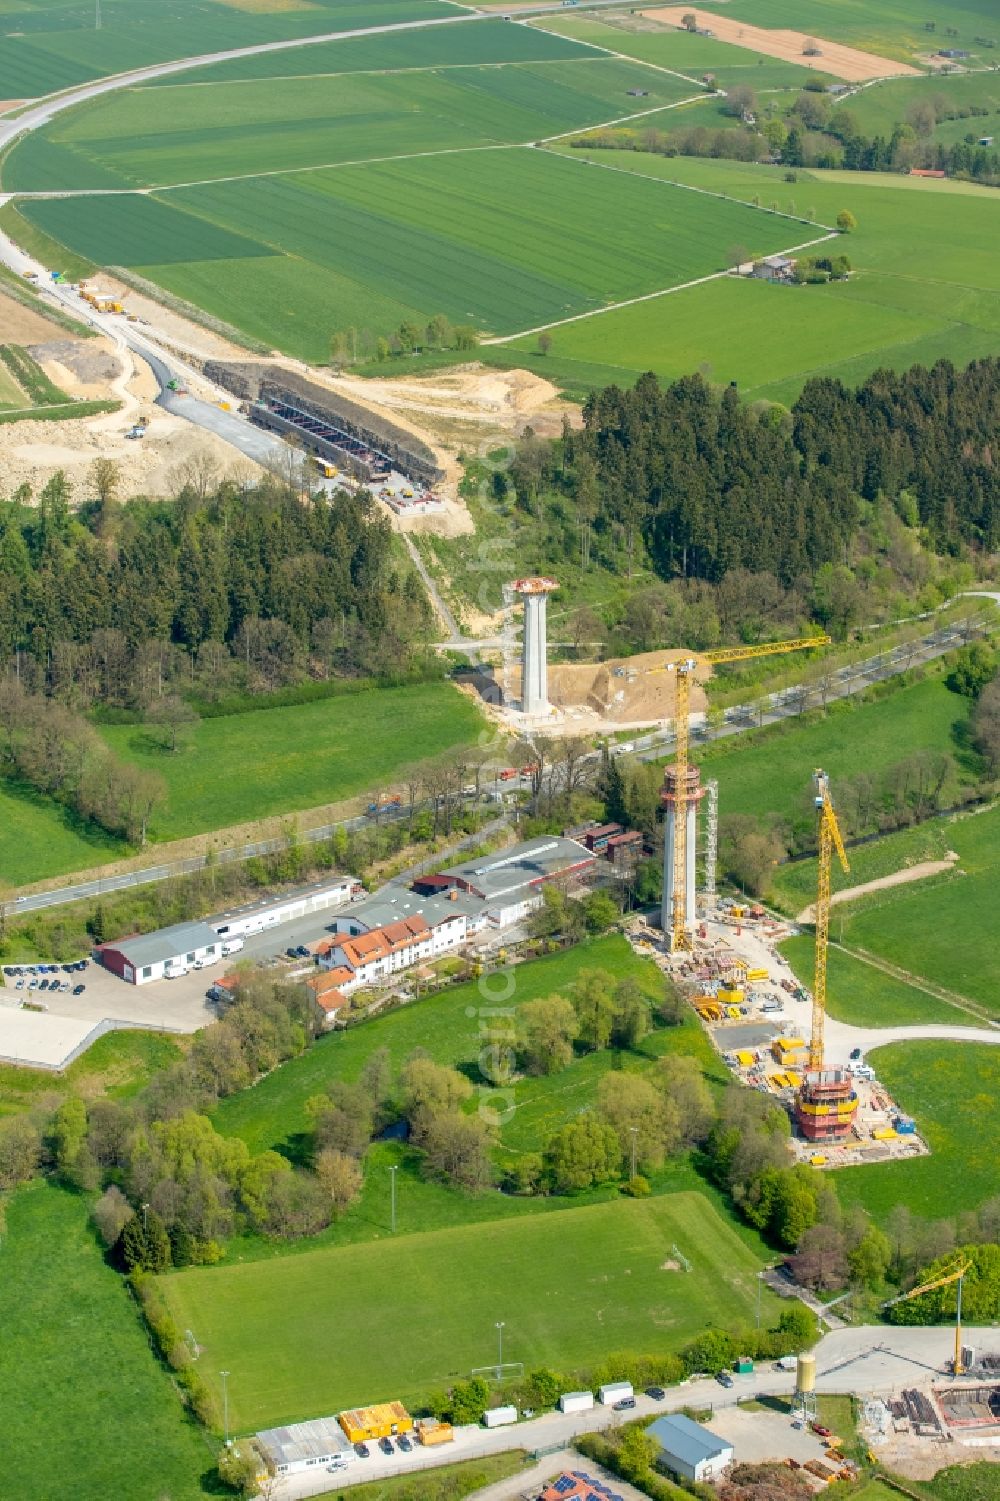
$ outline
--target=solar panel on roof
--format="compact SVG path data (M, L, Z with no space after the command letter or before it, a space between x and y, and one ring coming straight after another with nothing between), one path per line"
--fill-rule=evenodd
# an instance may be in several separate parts
M569 1475L561 1475L554 1485L554 1489L560 1494L564 1494L568 1491L574 1489L576 1483L574 1478Z

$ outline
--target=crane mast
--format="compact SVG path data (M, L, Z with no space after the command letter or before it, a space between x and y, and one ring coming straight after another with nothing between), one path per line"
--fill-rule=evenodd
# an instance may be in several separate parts
M850 870L839 826L830 796L828 776L819 768L814 775L816 791L815 804L818 811L818 883L815 913L815 952L811 1034L808 1061L809 1071L818 1072L823 1068L830 910L832 858L835 850L844 873Z
M694 947L691 926L693 914L688 911L687 873L688 857L688 807L700 798L697 770L689 767L689 722L691 683L700 663L718 664L738 662L788 653L829 644L831 639L827 634L778 642L714 649L666 666L665 670L675 672L674 716L675 752L673 765L666 774L662 801L673 813L672 899L670 906L670 948L672 952L689 951Z

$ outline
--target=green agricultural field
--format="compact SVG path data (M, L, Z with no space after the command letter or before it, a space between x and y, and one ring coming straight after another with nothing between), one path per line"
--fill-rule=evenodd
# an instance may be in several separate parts
M828 1013L836 1019L856 1026L881 1027L927 1024L964 1025L975 1026L977 1019L910 985L904 984L836 946L836 942L828 951ZM791 938L779 946L799 980L811 990L814 972L814 940L811 934ZM833 932L837 933L840 909L834 908L831 921ZM807 1007L801 1006L801 1017L807 1016Z
M434 0L290 0L168 0L164 5L151 0L102 0L102 29L96 30L94 6L77 0L5 0L3 11L5 38L0 60L0 100L37 97L99 77L181 57L365 27L453 17L462 9Z
M1000 874L1000 807L953 824L950 843L962 858L953 872L923 883L889 889L866 899L844 924L844 942L850 947L874 953L907 970L1000 1013L1000 980L996 966L997 885Z
M104 1501L108 1497L170 1497L172 1501L192 1501L215 1492L201 1482L214 1465L214 1449L184 1412L169 1376L155 1361L138 1311L119 1274L105 1264L81 1197L38 1181L14 1194L8 1202L0 1263L0 1318L4 1332L4 1357L0 1385L5 1441L3 1489L12 1497L73 1497L83 1501Z
M154 836L163 841L260 818L334 802L383 787L411 766L473 739L482 724L475 707L448 683L436 682L409 687L380 689L289 707L268 708L200 722L184 748L173 754L161 748L144 726L102 726L100 732L117 755L164 776L168 790L167 806L154 817Z
M169 185L422 154L456 148L527 142L677 101L694 92L685 80L629 62L584 51L582 60L344 75L332 86L328 76L220 83L209 86L121 90L56 117L51 125L28 135L3 164L3 187L18 191ZM628 91L642 89L646 98L632 98Z
M554 61L594 56L593 49L573 40L530 27L509 25L499 19L477 20L466 23L376 36L361 36L244 57L175 74L152 83L148 87L202 86L222 81L328 75L357 72L406 71L429 68Z
M862 703L849 699L833 705L825 716L802 723L787 721L778 728L744 734L696 756L704 774L720 781L720 813L776 814L794 821L810 815L812 807L812 771L819 764L830 774L835 797L838 776L854 776L861 768L857 747L864 745L864 769L875 775L901 760L911 748L957 754L956 730L968 720L968 701L947 690L939 677L901 687L884 698Z
M489 1360L494 1351L494 1321L503 1318L505 1358L567 1370L584 1366L620 1348L648 1354L678 1347L708 1323L724 1325L751 1315L756 1302L759 1260L700 1193L682 1193L641 1201L619 1200L506 1222L502 1236L490 1225L451 1228L353 1246L323 1248L276 1260L184 1271L163 1279L161 1288L180 1327L193 1329L211 1369L230 1368L230 1410L234 1427L245 1430L383 1398L414 1402ZM664 1269L673 1243L693 1262L689 1274ZM399 1338L419 1318L420 1339ZM765 1317L771 1318L777 1301L765 1291Z
M584 16L549 17L531 24L532 28L601 47L654 65L672 70L699 81L705 73L711 73L723 89L745 84L756 89L767 90L802 87L809 78L827 77L796 63L783 61L716 39L665 26L661 29L636 29L631 18L623 14L617 18L612 10L602 20Z
M598 171L549 153L503 148L179 189L156 198L133 196L20 201L19 209L32 224L81 255L129 267L269 342L310 358L327 357L329 329L317 315L317 297L338 286L337 324L383 329L415 309L502 330L530 326L720 270L734 241L764 253L788 243L788 225L755 208L636 179L629 174ZM608 224L629 224L627 240L607 236ZM274 300L275 279L287 295ZM274 268L265 257L287 257Z
M976 1208L997 1193L995 1142L1000 1125L1000 1047L981 1043L916 1041L879 1048L872 1056L873 1065L901 1108L913 1116L931 1148L931 1156L839 1170L835 1181L842 1203L860 1203L881 1224L896 1203L906 1204L915 1214L932 1219Z
M532 358L534 339L516 340L496 352L505 364L514 357L579 389L605 382L610 365L621 382L649 369L670 380L703 363L720 384L736 379L745 396L791 402L807 378L827 373L854 385L880 366L906 367L947 357L959 364L996 352L1000 334L1000 267L991 247L1000 229L1000 194L967 184L925 182L883 174L799 172L796 184L786 184L779 168L692 158L667 158L632 152L584 151L564 145L554 149L626 171L687 184L832 224L843 207L854 211L859 229L827 246L848 254L856 270L849 283L812 288L774 287L744 280L691 288L652 302L553 330L548 359ZM811 224L783 221L786 247L813 239L818 232ZM741 327L741 339L732 339L733 326Z

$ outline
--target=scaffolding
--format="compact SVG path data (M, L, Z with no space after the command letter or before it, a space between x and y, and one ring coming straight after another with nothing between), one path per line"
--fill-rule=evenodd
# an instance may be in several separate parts
M706 781L705 788L707 794L705 850L704 891L708 906L714 904L717 890L718 838L718 813L719 785L717 779Z

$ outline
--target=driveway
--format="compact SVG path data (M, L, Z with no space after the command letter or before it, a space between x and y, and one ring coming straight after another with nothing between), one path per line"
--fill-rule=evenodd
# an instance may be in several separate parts
M825 1336L816 1347L818 1392L888 1396L908 1387L948 1381L944 1366L954 1350L954 1331L950 1328L860 1326L839 1329ZM410 1455L394 1454L390 1460L378 1455L355 1465L334 1484L337 1494L355 1485L422 1468L519 1448L545 1457L541 1469L553 1462L559 1469L558 1446L568 1445L576 1434L610 1428L622 1421L622 1415L597 1405L586 1413L566 1415L556 1412L492 1432L473 1426L457 1430L456 1443L441 1450L422 1451L418 1445ZM729 1390L710 1379L693 1380L669 1390L661 1403L638 1395L636 1417L690 1407L709 1412L708 1425L728 1422L740 1399L793 1393L795 1375L764 1367ZM274 1501L294 1501L331 1492L330 1477L312 1472L284 1478L275 1489ZM968 1327L964 1331L965 1342L983 1349L1000 1348L1000 1330ZM778 1459L791 1451L783 1431L771 1429ZM516 1489L498 1495L508 1501L522 1493ZM589 1469L590 1463L579 1459L573 1467ZM625 1494L617 1480L613 1487Z

